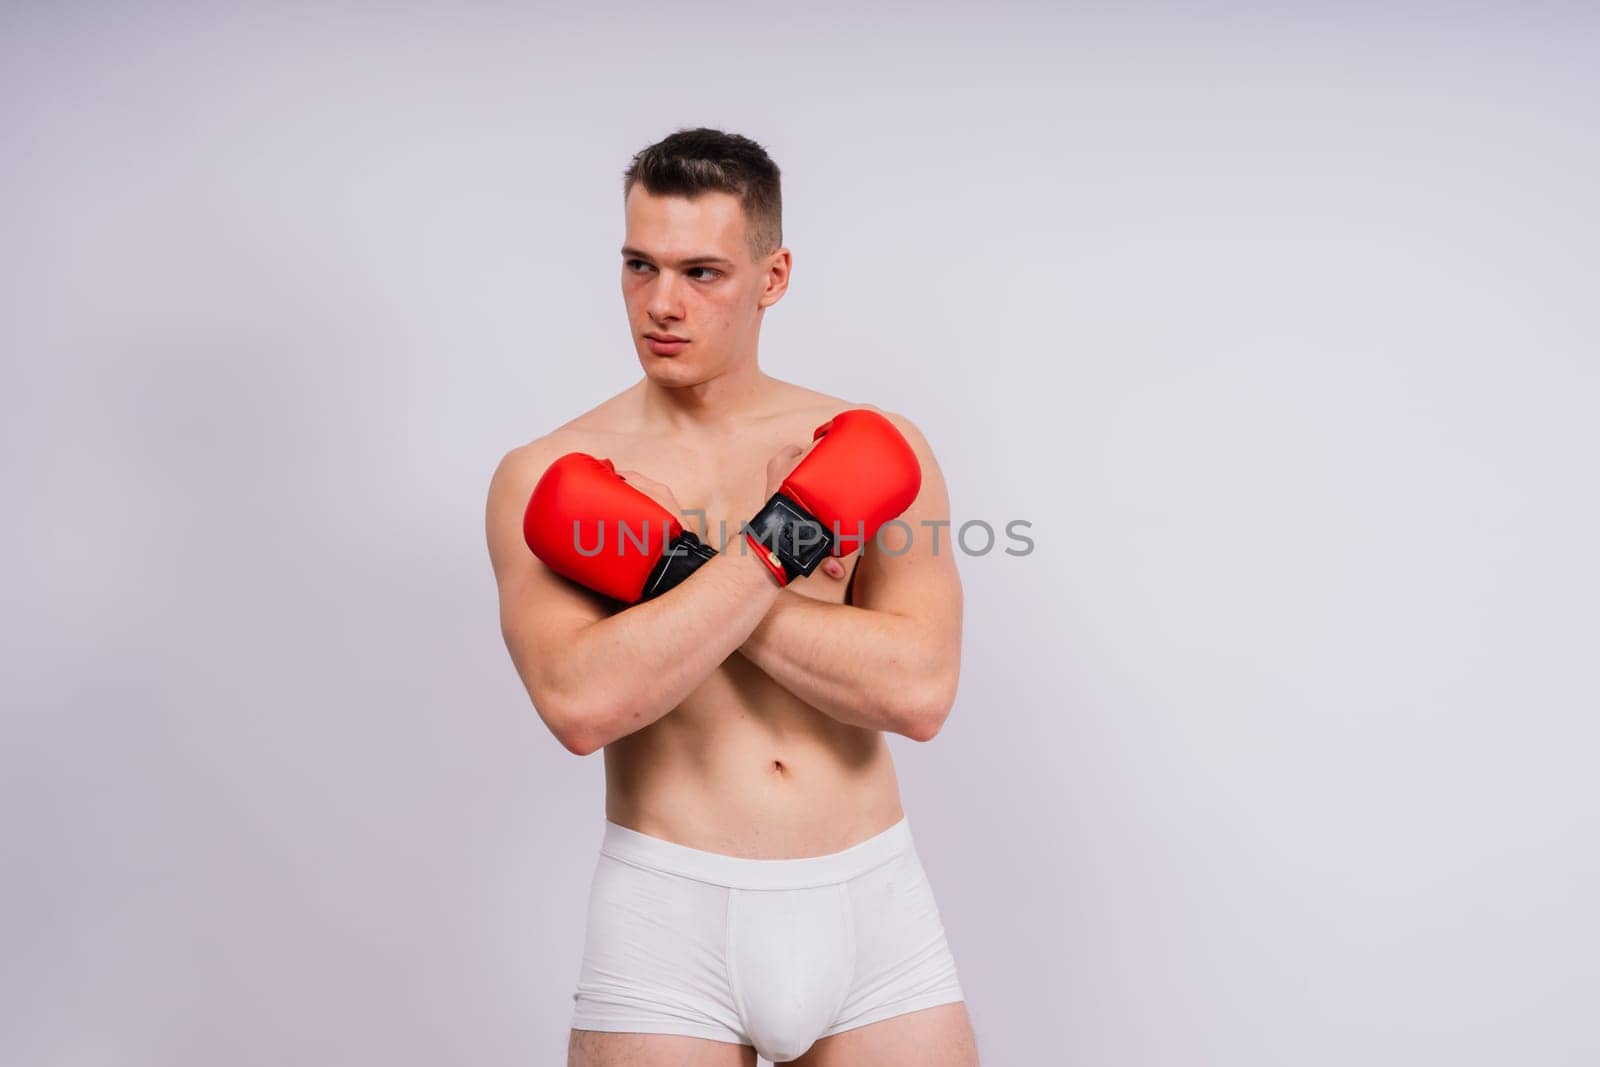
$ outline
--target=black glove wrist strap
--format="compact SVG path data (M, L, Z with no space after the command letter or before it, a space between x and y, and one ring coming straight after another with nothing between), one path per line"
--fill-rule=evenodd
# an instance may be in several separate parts
M641 600L648 600L665 592L676 586L717 554L716 550L702 542L696 534L685 529L671 541L651 572L645 584Z
M774 553L783 567L788 581L811 575L824 558L832 553L834 542L830 532L812 515L792 499L780 492L775 494L745 526L743 531Z

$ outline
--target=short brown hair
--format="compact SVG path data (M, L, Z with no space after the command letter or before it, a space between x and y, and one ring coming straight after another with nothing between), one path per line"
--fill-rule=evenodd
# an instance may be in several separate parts
M775 251L782 245L780 171L762 146L746 137L702 127L683 129L636 153L624 174L624 197L639 183L654 196L676 195L692 199L705 192L718 191L737 195L745 215L753 255L760 257Z

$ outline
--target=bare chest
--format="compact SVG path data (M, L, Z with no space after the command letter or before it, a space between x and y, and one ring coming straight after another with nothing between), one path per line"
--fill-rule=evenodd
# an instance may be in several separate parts
M744 523L765 504L768 462L784 445L804 443L810 433L795 428L718 444L642 439L621 444L611 457L619 470L633 470L667 486L681 509L680 521L719 548L737 538Z

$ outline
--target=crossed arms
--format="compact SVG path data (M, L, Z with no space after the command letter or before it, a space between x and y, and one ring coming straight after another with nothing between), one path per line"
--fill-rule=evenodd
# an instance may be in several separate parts
M922 470L921 490L909 508L864 551L855 573L853 604L830 604L778 586L764 565L734 539L727 549L667 593L613 614L602 599L556 575L530 553L522 537L522 515L530 492L545 469L566 448L545 437L504 456L491 481L486 514L488 544L499 591L502 632L512 659L540 718L569 751L583 756L651 724L675 708L731 655L741 654L794 696L841 722L927 741L937 734L953 705L959 674L962 592L948 533L949 503L943 476L923 435L906 419L890 416L915 451Z

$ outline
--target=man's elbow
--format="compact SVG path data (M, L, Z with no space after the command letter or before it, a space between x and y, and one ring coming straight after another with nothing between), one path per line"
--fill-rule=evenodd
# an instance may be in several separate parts
M542 698L534 697L535 708L552 733L565 749L576 756L587 756L603 747L606 739L596 710L584 702L547 695Z
M953 708L956 688L955 677L932 679L926 686L909 687L910 698L902 709L902 715L906 725L902 732L906 737L919 742L928 742L938 735Z
M643 697L617 692L591 682L580 689L550 688L540 693L530 692L534 705L550 730L566 750L577 756L587 756L639 728L650 710Z

